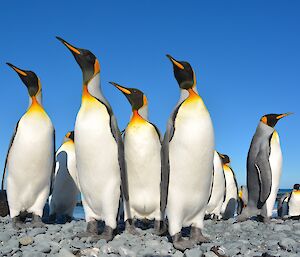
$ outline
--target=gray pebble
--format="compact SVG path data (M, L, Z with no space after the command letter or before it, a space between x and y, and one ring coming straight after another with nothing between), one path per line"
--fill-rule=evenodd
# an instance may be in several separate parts
M81 241L77 238L76 238L72 241L71 242L71 246L73 246L75 248L80 249L85 248L85 246L84 242Z
M0 235L0 242L7 242L10 238L10 234L5 231L6 232L1 232Z
M50 253L51 249L49 242L45 241L46 242L41 242L37 244L36 243L35 250L37 250L39 252L46 253Z
M19 243L24 246L31 245L34 241L32 237L30 236L25 236L21 238L20 237Z
M291 227L287 225L277 225L274 227L274 231L276 232L280 231L291 230Z
M201 248L195 248L193 249L187 250L184 252L184 256L187 257L202 257L202 253L203 254L201 250L199 249Z
M218 257L215 253L211 252L207 252L203 254L203 257Z
M280 240L278 244L279 244L280 247L284 250L288 250L290 251L296 248L297 244L296 241L290 238L284 238Z
M69 249L63 248L62 248L57 256L60 257L76 257Z
M43 234L47 231L47 228L46 227L43 227L39 228L34 228L32 229L27 233L29 237L30 236L35 237L36 235Z

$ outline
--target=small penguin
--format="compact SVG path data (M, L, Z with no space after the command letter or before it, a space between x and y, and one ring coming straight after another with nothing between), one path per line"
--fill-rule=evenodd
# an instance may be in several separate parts
M290 193L286 193L279 199L277 209L277 213L278 217L282 218L288 215L288 202L290 195Z
M173 65L174 74L181 90L181 97L169 120L166 133L164 137L162 149L163 165L162 184L162 195L161 204L162 212L166 209L169 225L169 233L172 238L174 247L182 251L199 243L209 241L202 234L204 216L211 191L212 176L214 152L214 130L210 115L202 99L197 92L196 85L196 78L193 70L191 66L188 62L178 61L169 55L167 55ZM181 228L191 226L191 230L189 240L182 239Z
M87 231L76 235L79 237L85 237L92 236L94 240L105 239L107 242L113 239L113 233L117 225L116 220L119 206L120 192L120 186L123 191L123 198L127 207L129 199L127 184L127 177L124 156L124 148L121 134L111 107L103 95L100 86L100 65L98 60L94 54L88 50L75 47L61 38L57 37L71 52L82 70L83 78L83 86L81 106L76 118L75 127L75 147L79 184L82 195L82 201L85 213L85 217L87 224ZM104 231L98 236L98 220L105 221L105 226Z
M67 222L71 221L73 216L73 212L76 205L78 196L80 192L78 185L75 150L74 137L74 132L72 131L66 134L64 138L63 143L57 151L56 154L56 167L54 184L50 202L50 214L49 221L54 222L57 216L64 216Z
M223 168L223 164L222 159L218 152L216 150L214 153L214 157L213 178L212 187L210 199L208 203L206 211L206 215L213 219L221 219L221 210L223 203L225 199L225 193L226 187L225 176Z
M113 82L109 82L113 85L125 95L132 107L132 113L130 121L127 126L123 135L124 139L124 149L128 180L128 188L130 200L129 204L130 206L131 216L127 213L125 207L125 219L126 229L129 230L132 225L132 219L140 219L155 220L154 225L155 233L160 234L160 226L163 218L160 208L160 203L161 163L161 138L159 130L155 125L148 121L148 108L147 99L144 93L138 89L125 87Z
M241 214L242 210L247 206L248 197L248 193L247 188L245 185L242 185L240 188L239 192L238 193L238 202L237 213L238 215Z
M26 226L22 223L26 218L26 213L32 214L31 226L37 227L44 226L41 219L44 206L49 195L50 185L55 168L55 138L53 125L42 105L42 90L40 81L34 72L20 69L9 63L7 63L19 76L27 88L29 96L29 106L26 112L18 122L12 138L10 144L5 163L4 171L8 171L7 180L7 194L11 219L12 217L13 226L17 229Z
M271 197L270 202L276 200L281 171L281 152L277 133L274 128L278 121L282 118L292 114L290 113L285 113L283 114L268 114L263 116L260 120L250 146L247 159L247 178L248 200L248 205L237 218L238 221L243 221L251 217L256 216L260 221L268 222L271 211L268 214L266 202L269 197ZM269 202L268 206L273 208L274 203ZM270 154L272 154L273 158L270 159Z
M300 184L295 184L288 200L288 216L292 218L296 217L300 217Z
M238 194L238 187L236 179L234 172L230 166L230 160L228 156L223 154L220 154L223 163L223 167L225 175L226 184L225 199L223 203L221 211L222 219L228 220L227 219L233 218L236 211Z

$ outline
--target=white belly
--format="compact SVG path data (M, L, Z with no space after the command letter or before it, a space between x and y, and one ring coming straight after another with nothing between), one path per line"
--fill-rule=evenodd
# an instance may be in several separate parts
M272 136L271 143L271 150L269 158L272 174L272 184L270 196L268 198L266 202L267 214L270 218L272 215L272 213L276 199L279 187L282 170L282 154L279 139L277 132Z
M289 204L289 216L299 216L300 214L300 191L296 191L298 192L293 192L290 199Z
M175 122L175 132L169 146L170 173L167 212L168 218L178 220L174 223L180 223L188 227L201 212L203 212L203 216L209 199L212 176L214 148L214 135L213 128L210 116L206 109L199 102L180 107Z
M124 145L125 147L125 158L127 167L129 194L131 213L132 217L143 219L143 218L152 219L160 218L160 192L161 170L161 155L160 157L161 145L159 138L154 128L150 123L145 123L139 126L129 125L126 130Z
M213 187L211 192L211 196L207 207L206 213L209 214L213 214L220 215L221 208L224 200L225 190L225 179L222 162L217 152L215 152L214 157L214 170L213 183Z
M54 156L53 133L53 126L48 116L38 117L31 115L24 115L20 121L17 132L9 153L7 167L8 170L7 185L8 200L12 217L17 215L23 211L30 211L30 208L38 201L40 201L39 206L44 205L48 195L50 187L50 179L52 172Z
M73 216L73 211L76 205L79 192L76 163L75 149L74 142L68 141L62 145L59 149L56 154L56 170L54 186L50 204L50 213L62 214L66 214L70 216Z
M97 106L93 106L86 110L82 106L77 116L75 127L75 142L79 184L81 191L89 208L96 214L98 219L102 218L106 210L110 210L112 205L114 209L118 208L117 204L120 196L120 169L118 161L118 151L117 144L111 132L110 123L110 117L105 106L99 103Z

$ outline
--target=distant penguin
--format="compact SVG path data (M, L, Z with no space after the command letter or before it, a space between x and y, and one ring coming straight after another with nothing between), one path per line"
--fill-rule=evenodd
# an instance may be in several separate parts
M223 154L220 154L220 155L222 159L224 172L225 174L226 186L225 199L222 206L221 211L222 219L228 220L227 219L233 218L236 211L237 205L238 191L238 187L236 179L234 172L230 166L230 160L228 156Z
M148 108L147 99L144 93L137 89L124 87L112 82L111 83L125 95L132 107L132 113L130 121L127 126L123 135L124 139L124 149L128 178L128 188L130 200L129 204L131 213L128 214L125 207L125 213L126 229L129 230L132 225L132 219L140 219L155 220L154 227L156 233L160 235L160 223L163 218L160 208L160 194L161 172L161 138L160 133L155 125L148 121Z
M238 215L241 214L242 210L247 206L248 198L248 194L247 187L244 185L242 185L239 190L238 193L238 202L237 213Z
M10 144L5 163L5 169L8 173L7 178L7 194L11 218L15 228L22 228L25 226L22 222L25 213L32 213L32 219L31 226L38 227L43 225L41 218L43 213L43 209L49 194L51 180L54 172L55 164L55 142L54 129L51 121L44 109L42 105L42 90L40 81L34 72L20 69L11 64L7 63L13 70L17 72L19 76L28 89L29 99L29 106L26 112L18 122Z
M248 199L248 205L237 218L238 221L243 221L251 217L256 216L261 220L265 222L268 221L274 204L274 199L276 199L278 188L281 172L281 152L277 133L274 128L277 123L280 119L289 115L291 113L285 113L283 114L272 114L264 115L260 120L250 146L247 159L247 177ZM268 205L269 211L267 211L267 206L266 202L269 197L271 197Z
M56 154L56 167L54 184L50 204L50 214L49 221L55 221L57 217L62 216L67 220L65 221L71 221L73 216L73 212L76 205L79 193L80 193L78 183L76 163L75 149L74 140L74 132L72 131L66 134L64 138L63 143L57 151Z
M286 216L287 214L288 216L288 202L290 195L289 193L285 193L279 200L278 202L277 209L277 213L278 217L282 218Z
M297 216L298 218L300 215L300 184L295 184L288 200L288 216L292 217L292 218Z
M167 130L163 142L163 152L162 201L162 211L166 208L166 214L168 218L169 232L172 238L174 247L182 251L194 245L208 240L202 233L205 212L211 191L212 176L214 152L214 131L210 115L202 99L197 92L195 74L190 64L183 61L178 61L168 55L168 57L173 64L174 74L181 90L181 96L178 104L172 114L167 126ZM189 240L182 239L181 228L191 226L191 230Z
M221 219L221 210L223 203L225 199L225 193L226 187L225 176L223 168L223 164L222 159L217 151L216 152L215 150L213 164L214 162L213 173L213 178L211 194L210 199L207 206L206 213L207 216L213 219Z
M124 148L122 138L117 123L116 119L108 102L103 95L100 86L100 65L98 60L93 53L88 50L77 48L60 38L58 38L71 52L82 70L83 78L83 86L81 106L76 118L75 127L75 148L79 182L87 226L87 231L76 235L79 237L85 237L92 236L94 240L104 239L108 241L112 240L117 224L116 220L119 206L120 192L121 182L125 202L128 203L129 199L127 184L127 179L124 155ZM104 231L98 236L98 220L105 221L105 226Z

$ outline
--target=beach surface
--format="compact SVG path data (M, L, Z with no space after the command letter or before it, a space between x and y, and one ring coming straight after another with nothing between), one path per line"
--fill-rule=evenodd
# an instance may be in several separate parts
M160 237L153 234L153 229L138 229L139 235L132 235L122 231L125 227L120 223L120 231L115 237L113 241L106 243L103 239L96 242L91 242L89 238L78 239L74 234L85 230L87 224L82 220L72 221L71 223L61 224L47 225L43 228L29 228L18 231L14 230L9 217L0 218L0 256L40 257L44 256L59 257L90 256L102 257L107 256L111 257L124 256L137 257L141 256L146 257L164 257L175 256L180 257L184 256L189 257L243 256L247 257L262 256L300 257L300 222L292 220L285 221L273 219L270 224L265 224L250 220L242 223L234 223L233 219L226 221L215 221L209 220L205 221L204 235L210 238L211 242L196 246L193 249L187 250L183 253L175 249L167 236Z

